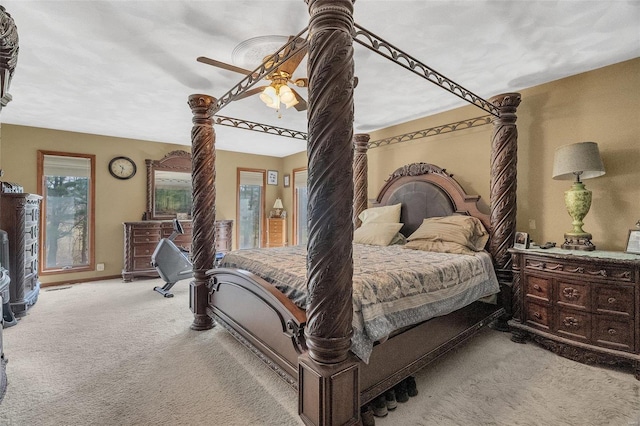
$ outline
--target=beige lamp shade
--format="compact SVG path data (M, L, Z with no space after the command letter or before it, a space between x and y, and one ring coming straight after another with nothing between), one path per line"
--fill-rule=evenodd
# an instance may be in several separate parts
M581 142L562 146L556 149L554 158L553 179L563 180L576 179L586 179L598 177L604 175L605 171L603 163L599 153L598 145L594 142Z
M283 209L283 204L280 198L277 198L274 204L273 208L276 209Z

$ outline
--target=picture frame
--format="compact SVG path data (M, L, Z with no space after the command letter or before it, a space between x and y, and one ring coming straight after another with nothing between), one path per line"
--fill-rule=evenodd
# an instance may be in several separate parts
M278 171L272 170L268 170L267 175L267 184L270 185L277 185L278 183Z
M633 254L640 254L640 229L630 229L629 231L627 243L625 252Z
M514 248L519 249L528 249L529 247L529 237L528 233L522 232L516 232L514 238Z
M285 188L291 187L290 186L290 176L289 174L285 174L283 177L283 184Z

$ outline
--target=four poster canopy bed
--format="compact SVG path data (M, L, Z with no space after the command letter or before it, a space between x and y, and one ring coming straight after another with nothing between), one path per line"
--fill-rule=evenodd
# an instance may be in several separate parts
M209 330L216 322L228 330L298 391L299 412L305 424L358 424L360 407L459 344L496 319L505 319L510 309L510 256L507 250L512 245L515 222L516 154L517 137L515 112L521 97L515 93L499 95L487 102L354 23L352 0L308 0L310 17L307 39L297 36L219 100L206 95L191 95L188 100L194 116L192 133L193 225L192 257L195 277L190 286L190 307L194 314L193 329ZM213 122L297 137L301 133L213 115L302 48L308 48L309 103L307 144L308 166L308 246L240 251L228 253L220 267L215 268L215 137ZM372 207L367 209L366 150L371 144L367 135L353 135L353 44L354 40L484 110L493 117L490 215L478 209L479 197L468 195L446 170L428 163L416 163L397 169L385 183ZM390 244L392 240L407 240L405 245Z

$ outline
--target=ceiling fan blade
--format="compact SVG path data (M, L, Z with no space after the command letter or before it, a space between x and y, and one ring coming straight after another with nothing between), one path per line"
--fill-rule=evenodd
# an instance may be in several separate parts
M298 103L293 107L298 111L303 111L307 110L308 106L306 100L301 97L294 89L290 89L295 96L298 101Z
M246 75L252 75L253 72L233 65L222 62L202 56L197 58L197 61L203 63L227 70L232 71Z
M294 72L307 53L308 49L308 45L304 39L299 38L298 41L301 43L305 43L293 56L282 64L280 66L278 69L280 71L284 71L290 75L293 75ZM286 56L290 53L290 49L286 49L282 54ZM293 36L290 36L289 41L293 40ZM300 46L300 44L297 45Z
M236 98L236 100L242 99L248 97L262 92L267 86L262 86L254 88L253 88L250 90L249 90Z

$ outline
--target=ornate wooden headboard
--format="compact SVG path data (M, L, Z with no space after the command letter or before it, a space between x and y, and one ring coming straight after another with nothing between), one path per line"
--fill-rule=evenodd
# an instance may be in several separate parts
M478 204L480 195L468 195L453 177L443 169L428 163L414 163L402 167L393 172L381 190L373 206L402 204L401 215L401 221L404 225L401 231L405 236L409 236L420 226L425 218L433 217L448 216L455 213L469 215L479 218L491 234L490 216L479 211Z

